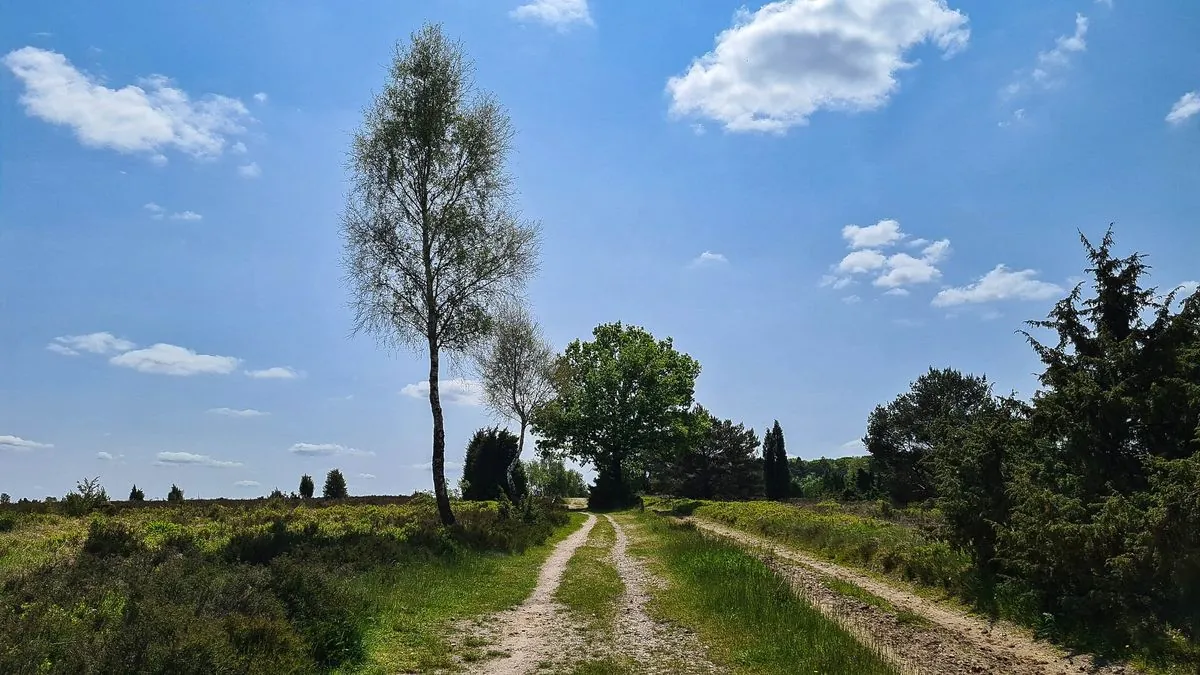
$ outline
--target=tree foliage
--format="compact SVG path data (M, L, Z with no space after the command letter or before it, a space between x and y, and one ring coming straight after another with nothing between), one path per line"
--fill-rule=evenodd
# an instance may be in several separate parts
M695 443L687 445L671 462L667 483L664 487L671 495L696 499L741 500L757 498L763 495L762 461L758 455L759 440L754 431L727 419L721 420L698 404L694 411L704 429Z
M767 499L776 500L786 499L789 495L791 483L790 469L787 458L783 433L779 423L776 419L773 425L764 436L763 449L763 479Z
M461 489L463 499L476 501L493 500L499 499L502 493L511 502L520 502L527 493L526 478L523 468L510 472L510 468L515 462L520 468L518 437L507 430L497 426L477 430L468 445L464 462Z
M535 496L555 500L571 497L588 497L588 489L582 475L577 471L568 469L561 458L545 456L524 463L524 471L527 477L530 493Z
M595 327L592 341L574 340L556 362L552 380L555 396L534 412L533 429L543 440L542 447L595 465L598 477L589 497L594 509L631 504L635 499L635 490L650 470L696 436L697 419L691 410L695 380L700 371L699 363L686 354L676 351L670 338L659 341L643 328L615 323Z
M992 399L991 386L985 378L963 373L951 368L931 369L911 384L909 391L899 396L889 404L876 407L868 419L866 436L863 440L866 449L874 459L875 478L881 488L894 501L901 504L934 498L937 494L934 453L939 447L949 447L948 441L954 431L969 424L975 415L988 406Z
M178 503L184 501L184 491L173 483L167 495L167 502Z
M144 492L140 489L134 484L131 489L129 496L129 501L138 502L144 501L145 497Z
M307 499L312 498L315 490L315 486L312 476L305 474L300 478L299 489L300 498Z
M384 346L403 345L427 352L429 360L429 397L433 421L432 472L440 516L446 525L454 522L445 482L445 434L439 382L441 352L463 353L489 335L494 309L515 294L537 268L538 243L536 227L520 221L511 204L512 186L505 165L513 134L507 114L493 98L476 90L471 75L472 68L460 45L448 40L438 25L426 25L405 45L398 46L383 89L369 106L351 147L351 190L341 223L345 249L344 264L352 291L356 330L374 334Z
M339 499L347 497L348 493L346 481L341 471L335 468L328 472L324 483L322 496L326 499Z

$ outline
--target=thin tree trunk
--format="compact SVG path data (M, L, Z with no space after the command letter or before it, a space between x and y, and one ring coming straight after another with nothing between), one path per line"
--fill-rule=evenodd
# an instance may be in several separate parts
M432 466L435 495L439 513L442 523L447 526L455 524L455 518L450 505L445 478L445 436L443 410L440 399L439 378L439 356L436 343L430 339L429 354L430 360L429 383L429 399L431 406L433 421L433 443Z
M520 420L520 430L519 437L518 452L508 466L506 475L509 488L509 494L512 495L515 502L517 497L516 493L515 472L523 452L523 447L527 423L527 421L523 416Z

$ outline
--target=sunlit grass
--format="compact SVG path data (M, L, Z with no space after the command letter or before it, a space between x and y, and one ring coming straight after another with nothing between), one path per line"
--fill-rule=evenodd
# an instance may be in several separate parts
M624 585L610 558L611 549L615 540L615 531L608 519L600 518L592 530L586 543L577 550L569 561L560 584L554 597L593 630L606 632L610 629L616 613L617 603L624 590Z

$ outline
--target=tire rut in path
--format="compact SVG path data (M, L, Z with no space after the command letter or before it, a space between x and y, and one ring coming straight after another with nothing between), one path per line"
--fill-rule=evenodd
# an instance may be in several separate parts
M628 553L629 538L620 523L609 515L604 515L615 530L615 541L611 553L611 559L625 587L614 625L614 641L617 653L637 661L640 673L719 673L726 672L706 658L704 649L696 635L680 628L655 621L646 611L646 604L650 599L649 588L662 585L662 581L654 577L642 562Z
M558 659L571 648L570 641L572 635L553 596L560 583L567 564L577 549L585 543L597 520L596 516L589 514L588 518L579 529L557 544L540 569L537 583L531 595L518 607L498 613L489 619L489 627L499 627L504 633L492 636L494 643L491 649L504 655L468 666L468 672L504 675L519 675L535 672L541 663Z
M859 638L872 643L893 660L906 672L936 675L966 673L1001 673L1005 675L1080 675L1129 673L1123 666L1095 666L1087 656L1068 657L1049 644L1037 642L1018 631L1008 629L897 588L841 566L812 557L768 539L707 520L692 517L686 519L701 529L732 540L744 546L769 552L765 562L789 581L795 590L818 609L840 623ZM906 610L925 618L932 625L924 626L901 622L891 613L830 590L821 580L824 575L848 582L888 601L899 610Z

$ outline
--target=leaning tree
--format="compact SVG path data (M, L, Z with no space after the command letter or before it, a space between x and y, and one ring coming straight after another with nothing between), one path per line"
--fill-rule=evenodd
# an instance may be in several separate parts
M396 50L384 88L366 109L362 125L354 136L350 159L351 189L341 223L345 245L344 264L352 293L356 332L372 333L385 347L406 346L427 353L429 361L428 390L433 422L432 470L439 513L444 524L454 523L445 481L445 432L439 385L440 355L463 354L489 335L495 309L516 294L537 268L539 234L535 225L522 221L513 208L511 182L505 166L513 132L507 114L493 98L475 89L471 65L461 46L447 39L438 25L426 25Z
M543 336L541 328L523 305L513 302L507 304L498 314L491 335L475 358L482 386L484 403L493 414L517 423L519 430L517 451L506 471L510 494L514 491L513 474L519 464L527 429L534 409L548 401L554 393L549 379L554 357L553 349Z

